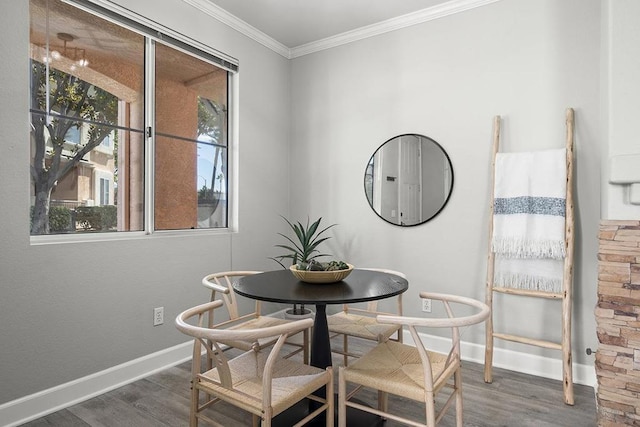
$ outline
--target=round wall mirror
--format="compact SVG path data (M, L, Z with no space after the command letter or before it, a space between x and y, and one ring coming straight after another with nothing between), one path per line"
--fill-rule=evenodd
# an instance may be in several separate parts
M452 165L449 157L441 145L429 137L417 134L403 134L390 139L381 145L371 157L366 167L364 178L365 193L370 206L379 217L392 224L400 226L415 226L430 220L440 213L448 201L452 192L454 177Z

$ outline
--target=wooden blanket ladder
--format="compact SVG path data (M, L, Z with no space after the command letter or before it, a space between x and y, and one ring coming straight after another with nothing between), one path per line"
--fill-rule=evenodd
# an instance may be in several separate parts
M562 351L563 382L564 402L569 405L574 405L571 338L572 296L574 245L574 212L572 192L573 180L574 110L569 107L566 111L566 165L567 169L565 231L565 242L566 254L564 261L562 292L552 292L501 287L494 286L494 277L495 254L492 250L491 239L493 232L495 169L496 155L499 151L501 116L494 117L492 168L493 180L491 190L491 197L489 221L489 243L486 290L486 303L491 309L491 314L486 323L486 337L484 379L487 383L492 383L493 347L494 339L499 339L558 350ZM508 334L495 332L493 328L493 296L495 292L504 294L543 298L560 301L562 305L562 335L560 343Z

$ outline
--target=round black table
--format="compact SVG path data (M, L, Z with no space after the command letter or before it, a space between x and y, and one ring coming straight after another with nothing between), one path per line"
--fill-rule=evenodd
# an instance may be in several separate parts
M296 304L315 305L316 309L311 347L311 357L310 364L324 369L332 364L330 340L327 322L326 311L327 304L339 304L363 302L388 298L405 292L408 288L407 280L399 276L378 271L354 269L343 281L327 284L316 284L299 281L289 270L272 271L245 276L232 285L236 293L249 298L270 302ZM385 420L372 414L348 407L347 412L348 425L359 426L382 426ZM299 404L279 415L274 420L274 425L290 426L309 412L309 405ZM324 414L312 421L311 425L324 425ZM324 387L313 394L324 397L326 393ZM312 407L317 403L311 402Z
M325 368L332 365L330 341L327 323L326 310L327 304L338 304L363 302L388 298L405 292L408 288L407 280L395 275L378 271L354 269L348 277L342 281L329 284L318 284L299 281L289 270L279 270L260 273L243 277L233 285L235 292L240 295L250 298L270 302L311 305L315 305L316 309L311 347L311 365L321 368Z

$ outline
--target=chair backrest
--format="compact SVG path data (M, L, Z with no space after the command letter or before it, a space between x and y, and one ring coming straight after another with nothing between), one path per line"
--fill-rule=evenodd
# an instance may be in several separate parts
M272 368L277 356L287 337L309 328L313 325L313 319L304 319L273 326L256 329L249 329L237 330L206 327L215 310L219 309L225 304L220 300L215 300L186 310L178 315L175 322L178 330L194 338L194 343L192 367L192 377L198 375L201 371L201 360L202 348L206 349L209 358L214 361L214 366L218 369L219 382L223 387L234 388L229 367L229 360L223 350L225 346L223 342L238 340L254 342L255 344L250 352L258 353L262 351L268 354L264 367L263 377L270 385ZM262 350L258 342L261 338L279 337L273 347Z
M416 347L420 355L428 382L432 384L436 379L431 378L431 364L425 347L417 332L417 327L434 328L450 328L452 332L451 338L452 344L447 359L447 365L460 359L460 337L459 328L479 323L484 321L490 316L490 310L489 306L482 302L471 298L448 294L426 292L422 292L418 295L423 299L430 299L433 301L442 301L447 317L412 317L385 315L379 315L375 318L381 323L399 324L407 327L410 332ZM480 311L470 315L456 317L452 308L451 303L469 306Z
M227 271L207 275L202 280L202 284L207 288L211 290L211 296L210 301L215 301L217 298L216 293L220 294L223 300L229 316L230 320L237 320L242 316L237 302L237 298L232 286L234 282L245 276L261 273L260 271ZM259 300L256 300L254 313L249 313L259 317L261 308Z
M401 272L389 269L373 268L364 268L358 267L358 269L363 270L380 272L395 275L400 277L406 280L406 275ZM378 300L367 302L366 311L373 312L377 311L378 304ZM397 295L397 314L402 316L402 294ZM349 305L344 304L343 307L343 311L349 311Z

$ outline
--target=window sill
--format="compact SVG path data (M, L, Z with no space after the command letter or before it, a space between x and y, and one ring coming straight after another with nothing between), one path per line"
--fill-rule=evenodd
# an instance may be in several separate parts
M30 244L36 246L54 244L86 243L149 239L168 238L179 238L199 236L224 236L236 233L228 227L221 229L200 229L178 230L157 231L150 233L142 231L130 232L123 232L89 233L67 234L44 235L30 236Z

